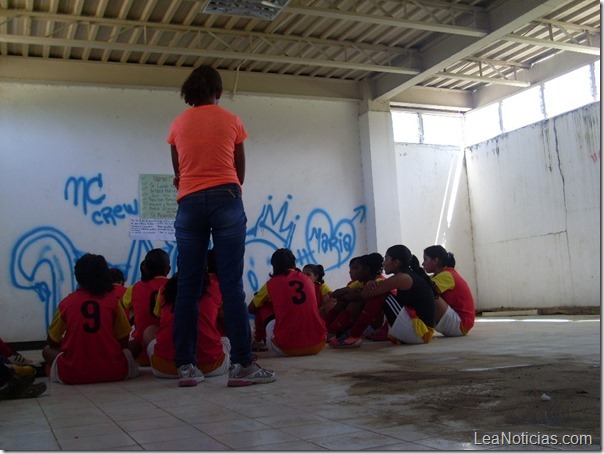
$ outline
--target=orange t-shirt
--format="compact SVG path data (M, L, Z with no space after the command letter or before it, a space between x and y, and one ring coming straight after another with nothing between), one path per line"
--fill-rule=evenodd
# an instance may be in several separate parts
M177 200L191 193L228 183L240 184L236 171L234 160L235 145L243 142L247 137L247 133L241 121L236 115L217 105L213 104L188 108L172 122L167 142L171 145L175 146L178 154L178 158L180 178Z

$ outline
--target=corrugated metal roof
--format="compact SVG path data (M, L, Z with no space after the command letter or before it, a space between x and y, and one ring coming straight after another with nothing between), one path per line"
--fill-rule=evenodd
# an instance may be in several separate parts
M238 15L207 14L210 0L0 0L0 78L15 80L40 80L77 82L79 72L82 83L104 83L134 85L138 76L140 85L178 86L183 72L204 63L231 74L232 88L255 93L284 94L307 96L332 96L405 103L406 98L425 94L426 104L433 104L430 89L437 89L441 99L457 94L466 95L463 109L468 110L468 96L488 86L505 86L518 91L536 82L530 71L544 59L572 54L574 64L598 60L600 51L600 4L598 0L397 0L295 0L274 2L284 6L272 20ZM240 0L253 8L270 9L271 1ZM163 83L152 76L150 70L165 69ZM220 0L222 6L241 7L232 0Z

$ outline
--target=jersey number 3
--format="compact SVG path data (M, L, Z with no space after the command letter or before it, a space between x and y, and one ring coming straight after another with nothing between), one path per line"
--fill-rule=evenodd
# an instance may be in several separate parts
M307 296L304 290L304 285L302 281L293 280L289 282L289 287L295 287L294 292L295 290L295 295L292 296L292 300L293 304L302 304L306 302Z

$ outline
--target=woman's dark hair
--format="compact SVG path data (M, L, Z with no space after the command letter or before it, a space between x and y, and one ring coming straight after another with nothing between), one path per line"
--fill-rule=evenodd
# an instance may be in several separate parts
M424 269L421 266L416 256L412 254L410 250L405 245L396 245L389 248L385 254L389 256L393 259L398 260L402 263L402 268L411 270L426 282L432 290L435 296L439 295L438 291L434 283L426 273Z
M376 277L383 272L383 262L384 260L382 255L376 252L367 255L367 259L370 266L371 271Z
M80 287L98 296L102 296L113 290L113 284L111 281L108 264L103 256L89 253L86 253L76 261L74 269L75 277Z
M181 87L181 96L188 105L195 106L201 105L210 98L219 97L222 91L222 80L220 74L212 67L208 65L202 65L192 71Z
M381 254L377 253L373 253L365 255L359 257L357 262L360 266L369 270L369 274L371 277L371 279L375 279L382 273L383 269L383 258Z
M311 270L311 272L317 276L317 280L316 282L320 284L324 284L324 279L323 279L325 275L324 267L322 265L318 264L308 264L304 266L304 270L305 269L307 268Z
M295 262L296 260L294 255L291 250L285 248L281 248L276 250L273 254L271 258L271 264L273 268L273 272L269 276L288 275L290 269L295 269L296 267Z
M453 253L447 251L443 246L439 245L434 245L428 247L424 249L424 254L433 259L438 259L443 267L447 267L454 268L456 263Z
M122 271L118 268L114 267L115 268L110 268L109 271L112 284L113 283L119 284L123 285L125 281L125 277Z
M157 276L167 276L170 270L170 258L166 251L162 249L156 248L147 253L144 260L141 264L141 280L146 282Z
M162 292L163 294L163 305L174 305L176 298L177 293L178 271L164 284Z

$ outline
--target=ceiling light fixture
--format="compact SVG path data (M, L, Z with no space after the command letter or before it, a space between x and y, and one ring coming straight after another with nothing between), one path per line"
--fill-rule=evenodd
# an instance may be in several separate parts
M266 20L273 20L291 0L210 0L202 11L205 14L211 14L230 15L259 18Z

